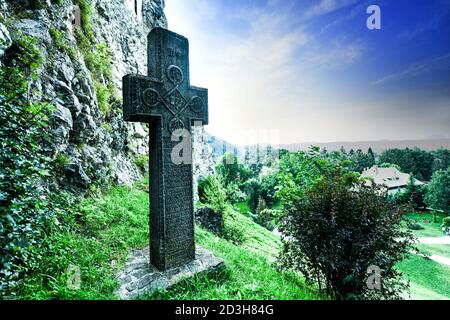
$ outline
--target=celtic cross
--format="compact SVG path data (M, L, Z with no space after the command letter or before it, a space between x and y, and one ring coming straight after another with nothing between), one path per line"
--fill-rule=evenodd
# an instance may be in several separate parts
M148 34L148 77L137 75L126 75L123 79L123 109L125 121L150 123L150 156L150 248L151 264L160 270L165 270L181 266L195 258L192 163L175 164L170 155L175 146L180 143L177 129L190 130L194 121L204 125L208 123L208 90L190 86L189 65L189 47L187 38L161 28L155 28Z

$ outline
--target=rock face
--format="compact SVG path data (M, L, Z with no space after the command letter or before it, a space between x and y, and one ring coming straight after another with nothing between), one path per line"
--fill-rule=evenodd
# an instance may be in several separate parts
M215 163L214 158L212 153L212 149L207 140L211 137L206 132L203 126L199 127L192 127L193 149L192 159L193 163L193 173L194 177L193 181L194 185L194 201L198 201L198 180L204 178L209 175L215 175Z
M142 16L138 17L130 5L122 0L85 0L91 8L88 18L93 40L91 45L83 50L79 33L88 35L82 18L81 28L73 25L72 20L76 14L72 5L82 3L78 0L52 1L48 0L24 1L0 0L0 61L14 40L26 35L34 38L44 58L39 79L31 84L41 94L36 94L35 99L48 102L56 107L51 119L54 137L50 147L53 158L60 162L54 173L55 181L64 186L85 189L94 183L108 182L130 184L142 178L142 170L136 163L138 159L144 159L148 154L148 127L139 123L124 123L122 113L122 76L132 73L147 75L147 34L154 27L167 27L167 22L164 12L165 0L142 0ZM214 166L208 141L209 137L202 128L196 128L193 133L194 182L200 177L214 173ZM101 48L106 48L110 61L108 68L111 75L109 79L98 79L95 68L89 67L101 52ZM110 89L109 94L117 97L117 101L110 103L108 112L102 110L101 93L98 89L99 82ZM195 183L195 195L197 190Z
M2 58L5 52L5 50L9 48L12 42L9 33L7 29L4 25L0 23L0 59Z
M60 4L56 1L0 1L3 6L4 17L0 26L0 60L15 38L27 35L34 38L44 58L39 79L31 85L41 94L34 99L49 102L56 107L51 119L54 136L51 148L53 159L61 159L62 170L55 172L55 177L61 184L81 188L87 188L93 183L110 180L119 183L130 183L141 178L142 173L134 163L138 157L148 154L148 129L140 124L127 124L123 122L120 101L111 106L111 111L107 114L101 110L98 94L92 68L88 68L86 53L80 47L76 27L72 25L73 5L75 1L67 0ZM98 46L106 47L110 58L111 80L103 82L120 100L122 76L128 73L137 73L146 74L146 36L153 27L167 27L167 22L163 11L165 2L158 0L143 0L143 17L139 20L134 12L126 9L122 0L87 0L92 9L89 18L94 40L92 51ZM81 27L78 31L85 32Z

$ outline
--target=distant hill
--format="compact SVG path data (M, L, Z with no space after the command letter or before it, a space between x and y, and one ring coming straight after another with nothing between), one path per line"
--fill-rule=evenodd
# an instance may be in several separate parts
M440 148L450 149L450 139L446 138L440 138L438 139L410 140L389 140L367 141L343 141L322 143L316 142L310 142L291 144L283 144L279 146L273 146L274 149L285 149L291 151L306 151L312 146L318 146L322 149L325 148L329 151L341 150L342 145L347 152L351 149L355 150L362 149L365 153L370 146L374 152L379 153L387 149L400 148L398 149L411 148L418 148L429 151L436 150ZM256 145L246 146L236 146L206 132L204 132L204 140L210 147L214 163L226 152L230 152L236 155L243 160L248 149L254 155L256 152Z
M374 152L379 153L387 149L398 148L400 149L417 147L421 149L429 151L438 149L442 147L450 150L450 139L428 139L426 140L390 140L368 141L345 141L322 143L315 142L279 145L280 149L286 149L290 151L301 151L308 150L309 147L313 145L321 148L325 148L329 151L339 150L343 146L348 152L351 148L355 150L360 149L364 151L371 147Z

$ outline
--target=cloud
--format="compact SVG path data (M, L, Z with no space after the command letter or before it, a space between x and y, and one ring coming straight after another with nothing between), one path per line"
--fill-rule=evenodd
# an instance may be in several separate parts
M201 10L190 1L173 1L168 7L166 11L171 29L188 37L190 41L191 73L191 84L208 87L209 91L210 124L206 129L211 133L238 144L243 142L243 137L249 129L260 130L279 130L284 140L297 141L319 135L322 129L316 128L315 122L306 119L324 119L322 112L327 99L318 87L320 71L351 64L361 56L363 49L361 43L342 38L324 42L307 30L309 25L293 11L292 3L284 2L275 11L273 7L257 6L243 9L240 5L235 11L227 11L225 18L221 13L220 2L210 1L208 10ZM223 26L226 19L232 19L241 27ZM271 0L268 6L275 6L278 0ZM328 122L332 121L331 113Z
M357 2L357 0L321 0L319 4L315 5L311 8L304 13L305 18L310 18L327 14L353 4Z
M436 58L424 63L415 64L399 72L391 74L374 81L369 84L376 85L383 84L387 82L395 81L407 78L418 76L436 70L450 67L450 53L446 54L446 55Z
M400 38L406 40L406 41L410 41L417 37L418 36L423 34L423 33L428 31L437 29L439 26L440 20L438 16L434 16L434 17L426 22L423 22L415 28L411 30L407 30L403 32L399 35Z
M449 65L450 54L422 63L414 65L371 82L366 80L367 66L377 62L358 63L372 45L353 33L331 27L355 17L361 10L362 3L331 16L336 22L320 18L321 16L351 5L357 1L322 1L308 9L299 8L299 1L283 0L251 1L234 2L221 0L196 1L182 0L168 0L166 12L170 29L189 38L190 48L191 84L209 88L210 121L205 130L234 144L255 143L255 135L245 139L250 131L278 131L282 143L293 143L301 141L358 140L388 138L405 138L404 134L411 135L408 123L421 124L432 124L434 118L440 132L448 132L448 124L442 124L450 115L442 106L448 107L448 97L429 96L426 101L415 98L415 105L420 106L426 105L440 111L440 115L427 111L418 121L415 110L408 101L410 94L404 99L387 101L388 94L380 98L369 84L376 85L433 71ZM417 133L424 134L428 129L421 127L422 132ZM403 111L402 106L410 107Z

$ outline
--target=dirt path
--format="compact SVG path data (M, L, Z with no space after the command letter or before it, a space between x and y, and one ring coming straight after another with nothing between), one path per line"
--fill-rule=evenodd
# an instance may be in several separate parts
M444 236L440 237L420 237L417 239L418 243L423 244L441 244L439 245L449 244L450 246L450 236Z

